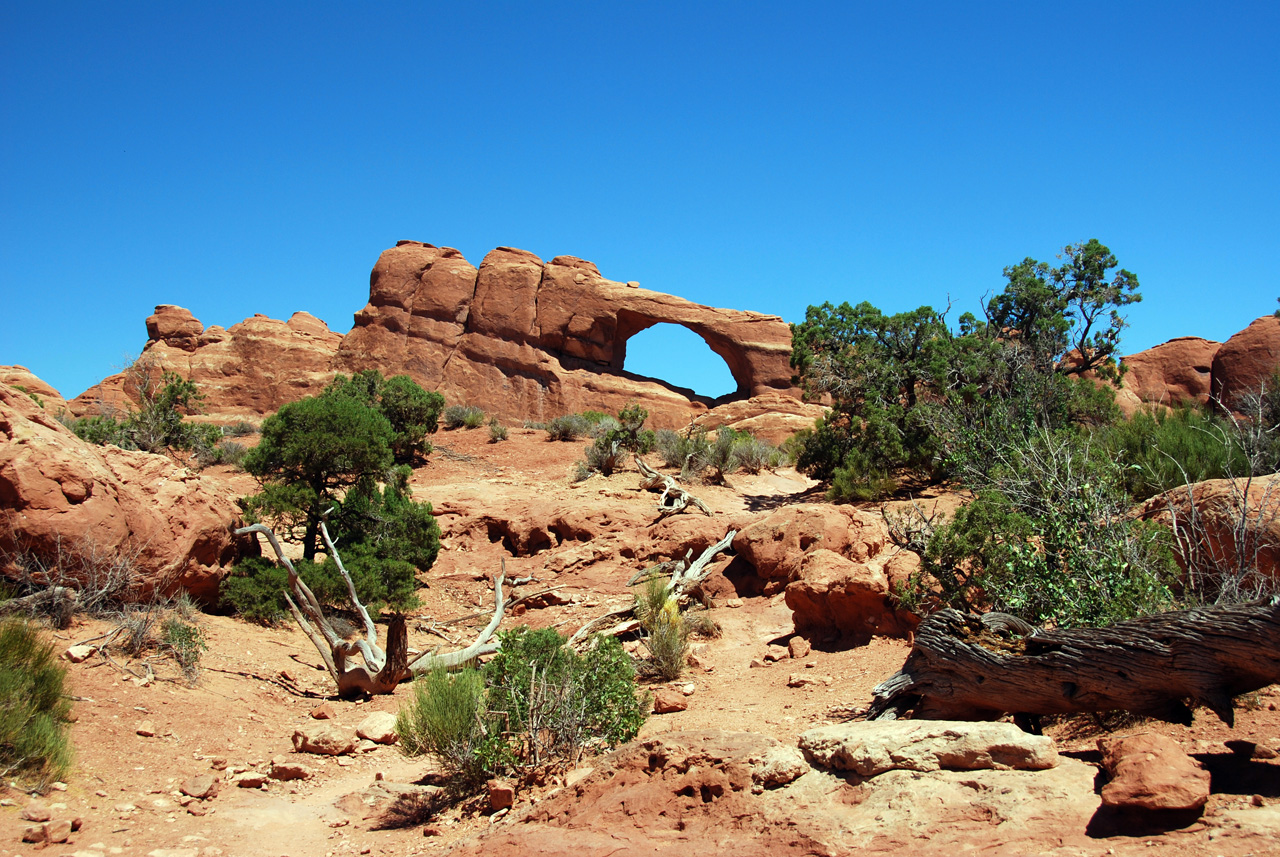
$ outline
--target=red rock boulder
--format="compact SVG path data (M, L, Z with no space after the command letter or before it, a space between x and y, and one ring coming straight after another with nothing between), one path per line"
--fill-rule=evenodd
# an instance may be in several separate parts
M1188 810L1203 807L1210 794L1210 773L1186 754L1172 738L1155 732L1124 737L1099 739L1098 746L1103 755L1103 766L1112 778L1100 791L1104 806L1160 810Z
M1233 411L1240 411L1244 406L1246 397L1260 391L1264 384L1269 386L1272 375L1280 368L1280 318L1268 315L1255 320L1244 330L1230 337L1215 353L1212 363L1211 392L1223 405Z
M47 413L54 416L67 410L67 403L60 393L25 367L24 366L0 366L0 384L4 384L26 393Z
M62 560L60 571L74 578L64 583L101 586L105 581L84 579L105 568L109 560L126 559L131 564L130 595L146 599L155 589L168 593L184 589L207 604L215 601L220 580L246 544L232 535L240 516L231 491L216 482L193 472L162 456L87 444L35 405L26 394L0 383L0 556L6 557L4 574L21 574L14 557L24 553L39 559L47 566Z
M1146 350L1123 358L1123 363L1127 370L1123 380L1123 388L1133 393L1141 403L1171 406L1193 403L1199 405L1207 404L1211 390L1212 361L1221 344L1198 337L1179 337Z

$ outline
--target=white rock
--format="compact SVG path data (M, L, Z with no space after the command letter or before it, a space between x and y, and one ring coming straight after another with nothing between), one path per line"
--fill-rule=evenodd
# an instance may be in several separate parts
M356 732L358 737L385 745L394 744L398 738L396 731L396 715L386 712L375 712L364 718L357 727Z
M1041 770L1057 765L1058 755L1052 738L1030 735L1010 723L942 721L922 720L848 723L819 727L801 735L799 747L812 763L835 769L853 771L866 778L895 769L915 771L998 769Z

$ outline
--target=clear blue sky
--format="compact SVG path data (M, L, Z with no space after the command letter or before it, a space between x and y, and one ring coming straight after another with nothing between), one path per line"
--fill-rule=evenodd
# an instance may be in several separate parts
M206 324L230 325L258 311L281 319L305 309L344 333L367 297L367 274L380 252L402 238L455 246L475 264L495 245L591 258L606 275L716 306L771 312L797 322L810 303L868 300L890 312L954 300L957 314L1002 285L1001 269L1028 256L1049 260L1067 243L1099 237L1140 280L1145 301L1131 310L1126 352L1189 333L1221 340L1275 308L1280 291L1280 3L493 3L258 3L4 3L0 23L0 364L25 364L70 398L108 373L146 342L144 319L159 302L187 306ZM637 336L627 367L717 395L730 385L718 358L644 361Z

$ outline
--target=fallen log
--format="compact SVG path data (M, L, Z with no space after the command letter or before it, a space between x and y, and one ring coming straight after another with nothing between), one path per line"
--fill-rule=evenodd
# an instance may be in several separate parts
M1124 710L1174 723L1189 724L1193 715L1188 703L1205 705L1230 726L1234 725L1234 697L1280 681L1280 596L1267 600L1158 614L1105 627L1046 631L1004 621L984 621L981 617L946 608L932 615L916 630L914 645L901 670L874 688L866 719L895 719L909 714L918 719L988 720L1012 713L1020 723L1033 724L1037 715Z
M700 500L691 494L672 477L660 473L646 463L637 455L633 458L642 477L640 488L661 493L658 505L660 519L677 513L688 507L691 503L708 516L712 515L710 509Z

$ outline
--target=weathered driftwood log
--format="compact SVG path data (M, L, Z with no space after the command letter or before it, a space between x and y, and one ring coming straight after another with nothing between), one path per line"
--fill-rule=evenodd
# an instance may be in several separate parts
M692 548L682 559L660 563L638 572L629 579L627 585L632 586L658 576L670 575L664 590L674 594L678 602L683 604L689 600L693 591L710 573L709 563L718 554L727 549L737 534L737 530L729 530L723 539L704 550L697 560L691 562ZM633 618L635 604L611 611L588 622L570 637L568 645L576 649L582 649L599 632L613 637L639 629L639 622Z
M909 712L919 719L988 720L1010 713L1027 723L1032 715L1123 710L1185 725L1193 718L1187 702L1205 704L1229 725L1233 725L1233 697L1280 681L1280 596L1269 600L1159 614L1106 627L1022 633L1007 622L982 622L982 618L948 609L933 614L917 629L914 646L901 670L875 688L867 719L893 719Z
M642 476L640 487L647 490L661 492L658 508L662 517L678 513L686 508L691 503L710 517L712 513L706 505L678 484L674 478L660 473L647 464L637 455L635 461L638 469Z
M403 614L395 614L389 624L386 650L378 645L377 626L358 597L353 583L323 522L320 531L325 544L347 586L350 599L364 626L364 637L348 641L335 632L312 591L297 573L291 561L286 557L274 532L260 523L236 530L236 534L260 533L265 536L288 575L287 603L295 619L316 648L341 697L392 693L398 684L411 676L438 668L455 669L482 655L495 652L498 645L492 639L504 615L503 573L495 579L495 609L489 623L470 645L455 652L423 654L412 662L408 661L407 631ZM358 654L364 663L349 660Z

